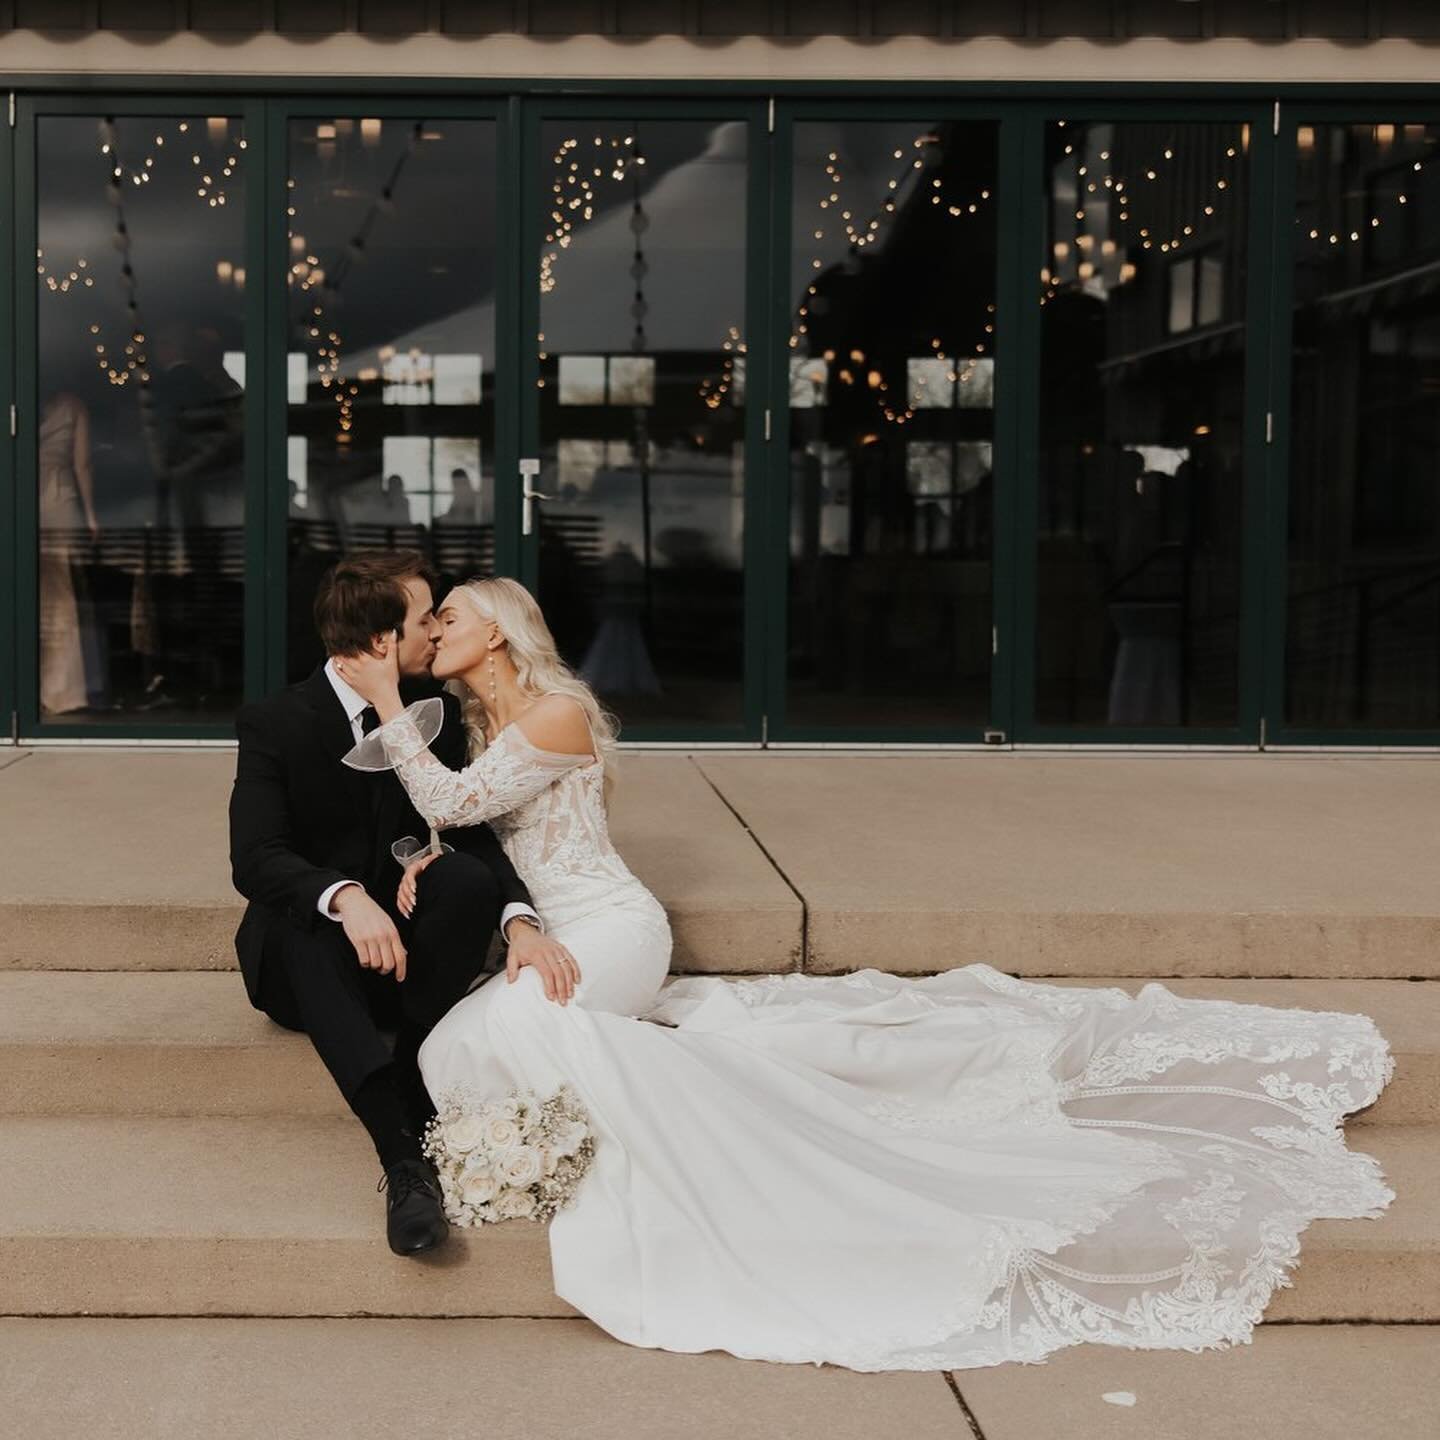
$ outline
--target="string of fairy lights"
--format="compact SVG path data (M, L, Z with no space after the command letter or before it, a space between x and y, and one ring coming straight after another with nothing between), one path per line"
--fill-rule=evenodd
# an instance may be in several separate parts
M1131 220L1130 209L1137 203L1129 188L1131 183L1126 176L1105 173L1098 182L1089 176L1089 164L1082 161L1077 166L1077 178L1085 181L1085 194L1099 195L1101 189L1110 190L1118 204L1118 222L1127 223ZM1146 185L1157 184L1162 180L1162 170L1177 160L1174 143L1164 146L1161 158L1142 165L1136 170ZM1158 241L1162 254L1181 247L1184 239L1192 237L1198 225L1198 219L1171 228L1170 237ZM1248 152L1249 128L1247 123L1241 127L1240 146L1226 145L1222 159L1221 170L1237 159L1242 150ZM1151 226L1136 224L1142 248L1152 248L1158 242ZM1222 173L1202 189L1223 193L1231 187L1232 180ZM1076 222L1084 223L1087 213L1084 197L1075 213ZM1216 214L1214 201L1202 205L1203 216L1208 219ZM1102 163L1110 161L1111 153L1108 149L1099 151L1098 157ZM1074 151L1074 142L1066 142L1063 153L1070 156ZM1057 128L1065 128L1066 121L1057 121Z
M952 408L956 390L969 384L984 356L983 347L977 347L981 352L961 359L946 352L940 337L931 337L931 355L922 358L946 365L943 375L946 390L936 391L933 403L927 403L927 393L931 388L929 375L919 366L912 375L907 374L907 384L912 381L917 390L899 407L891 397L890 385L883 372L873 361L868 364L864 350L853 348L844 357L834 348L827 348L818 358L824 361L826 370L805 377L804 360L792 360L792 374L808 379L819 389L826 383L832 366L838 366L833 373L837 382L848 387L863 387L871 395L886 421L897 426L909 423L920 409ZM988 305L986 310L993 315L994 305ZM991 322L985 329L994 330Z
M1366 232L1381 227L1384 216L1378 213L1367 216L1362 225L1333 229L1310 226L1306 237L1318 248L1359 242ZM1377 148L1384 149L1396 143L1397 127L1389 123L1376 123L1373 128L1372 138ZM1299 126L1297 132L1297 148L1302 152L1314 151L1316 140L1314 126ZM1434 144L1436 140L1423 124L1403 127L1408 139ZM1410 198L1408 189L1401 189L1384 198L1397 207L1408 206ZM1433 151L1430 156L1410 162L1409 173L1422 173L1436 157ZM1297 214L1294 224L1304 227L1304 220Z
M704 377L700 383L698 394L703 403L711 410L719 409L734 388L736 359L745 355L747 349L736 326L730 326L721 345L722 357L721 371L718 377Z
M164 128L156 130L150 151L139 164L129 164L121 152L115 116L105 116L98 123L99 154L103 162L105 196L114 213L111 244L121 257L120 276L129 331L123 345L115 347L104 338L104 328L98 320L87 323L97 366L113 386L123 386L134 381L141 389L142 406L147 405L149 378L145 333L140 307L138 279L132 253L132 234L126 211L125 195L148 185L157 172L156 165L165 153L167 135ZM213 162L193 148L190 157L197 197L215 210L228 202L224 183L236 174L248 142L241 136L231 147L229 116L209 117L204 124L211 145L223 153L223 158ZM78 255L71 265L48 263L43 245L36 250L36 274L50 294L61 295L94 289L96 271L88 256ZM169 137L172 153L189 145L193 121L177 120ZM243 285L243 270L230 269Z
M1088 163L1077 164L1077 177L1086 185L1074 218L1083 225L1090 205L1084 197L1109 191L1117 203L1117 217L1120 224L1135 222L1139 248L1173 255L1202 228L1202 221L1215 218L1219 196L1234 188L1236 176L1219 173L1202 188L1216 193L1188 222L1171 224L1163 237L1153 222L1141 225L1131 212L1136 208L1136 192L1125 177L1103 172L1098 180L1090 176ZM1381 196L1381 207L1357 223L1332 227L1316 225L1298 214L1293 221L1315 249L1356 243L1385 222L1384 206L1403 207L1410 203L1410 192L1402 186L1393 195ZM1076 250L1083 253L1075 271L1080 281L1088 280L1095 272L1095 237L1088 233L1075 236ZM1164 168L1177 158L1174 143L1166 145L1160 158L1136 169L1143 182L1142 188L1162 180ZM1250 135L1248 123L1240 127L1239 144L1226 144L1219 169L1232 168L1242 154L1248 153ZM1394 124L1378 123L1369 127L1371 141L1379 152L1395 144L1400 131ZM1062 286L1049 266L1042 268L1042 306L1058 294ZM1313 150L1317 140L1315 126L1297 126L1297 148L1302 154ZM1425 125L1403 126L1406 140L1435 144ZM1433 154L1409 162L1408 174L1422 173L1436 158ZM1100 257L1108 260L1117 253L1117 242L1108 236L1100 242ZM1054 242L1055 260L1063 264L1070 257L1067 241ZM1135 276L1135 265L1123 261L1119 278L1122 284ZM1103 163L1111 159L1109 150L1100 150L1097 158ZM1074 143L1064 145L1065 155L1074 154ZM1056 121L1057 128L1064 128L1065 121Z
M331 265L327 266L307 247L305 236L297 231L296 178L287 177L287 237L293 259L287 274L287 284L311 302L292 314L292 327L302 350L313 349L318 382L333 397L337 412L337 443L348 443L354 424L354 404L359 392L359 383L342 373L344 341L333 312L342 305L342 288L356 267L364 262L375 226L396 213L396 194L406 166L427 138L438 138L438 132L429 131L425 120L412 121L405 143L393 162L388 174ZM335 143L342 121L329 121L316 123L317 147ZM379 144L382 121L368 118L361 121L361 139L367 145Z
M99 122L100 154L106 165L105 193L115 215L111 243L120 255L120 276L129 331L122 345L107 342L98 321L89 325L97 365L114 386L137 382L144 405L151 374L124 196L147 188L169 155L187 155L196 198L211 210L225 207L248 141L230 137L229 117L177 121L154 130L153 141L137 164L120 153L114 116ZM395 214L395 194L407 163L429 135L424 121L414 121L402 151L335 261L326 267L296 230L295 178L288 179L289 286L311 303L291 317L305 349L313 348L320 386L334 394L341 438L348 440L358 386L342 373L344 342L333 313L341 305L341 288L364 256L380 217ZM632 134L596 135L588 147L576 135L565 138L552 155L551 207L540 264L541 294L554 292L559 258L601 208L601 191L606 181L632 189L634 352L646 348L644 280L649 268L642 239L648 224L640 192L645 158ZM1242 124L1237 143L1225 143L1195 216L1161 225L1150 197L1176 194L1166 175L1187 154L1172 142L1128 176L1110 171L1111 149L1076 158L1076 227L1084 227L1094 205L1104 202L1106 220L1132 229L1138 248L1173 255L1201 232L1236 183L1235 167L1249 148L1249 126ZM826 268L820 250L827 238L841 239L851 259L875 245L903 206L928 191L928 202L959 222L981 214L995 196L988 186L964 201L948 196L941 176L923 177L942 155L940 136L927 131L893 150L894 168L869 211L845 197L847 175L836 150L827 152L808 268L813 273ZM843 355L829 348L822 356L840 384L864 386L888 423L906 424L925 403L926 371L906 378L920 392L898 401L885 374L856 348ZM1407 206L1412 196L1403 179L1362 221L1329 229L1297 215L1294 222L1317 248L1353 244L1386 221L1385 209ZM37 274L48 292L58 296L95 289L96 269L89 255L76 255L68 265L36 248ZM738 328L730 325L721 346L721 372L701 379L698 396L709 409L719 408L736 388L737 363L747 350ZM995 306L991 302L971 353L949 353L936 336L930 358L948 363L944 383L964 385L993 343ZM1116 237L1076 234L1077 276L1083 282L1120 250ZM817 284L812 277L795 307L788 344L792 351L807 345ZM1042 307L1061 292L1058 266L1069 260L1069 242L1057 240L1053 260L1040 271ZM222 260L216 266L220 282L244 286L244 269ZM1380 148L1395 143L1398 126L1375 125L1373 139ZM1300 126L1297 144L1302 153L1315 147L1314 127ZM1433 154L1407 164L1408 174L1419 174L1435 159ZM368 120L365 141L378 144L380 121ZM1120 283L1134 277L1134 263L1121 261ZM1425 126L1405 126L1407 140L1412 130L1433 144ZM1077 142L1066 140L1063 155L1075 156ZM197 143L202 122L210 154ZM316 140L325 142L327 125L320 122Z
M1148 213L1147 194L1156 194L1178 157L1175 143L1165 144L1159 156L1135 168L1136 180L1104 170L1093 176L1088 160L1076 164L1077 181L1083 186L1074 216L1079 225L1087 221L1092 196L1113 200L1118 225L1133 226L1139 248L1173 256L1216 216L1224 196L1236 186L1235 165L1249 149L1249 125L1241 125L1238 143L1226 143L1213 176L1201 186L1205 196L1197 215L1162 228ZM838 208L852 257L875 241L886 218L895 214L904 172L924 169L926 156L907 158L904 148L894 150L894 159L905 161L901 173L886 180L886 193L863 224L856 224L854 208L841 208L841 174L837 152L830 152L823 167L829 190L818 203L822 212ZM1116 239L1082 232L1073 242L1081 254L1076 273L1082 282L1094 275L1096 258L1115 258L1119 248ZM1366 231L1379 228L1386 216L1375 212L1361 224L1329 230L1310 224L1305 235L1319 247L1359 242ZM903 424L914 417L915 406L898 407L889 399L891 387L880 369L867 369L863 378L888 422ZM796 309L789 346L798 350L808 332L811 300L819 291L812 279ZM966 383L990 342L982 339L960 368L946 371L946 384ZM1041 306L1059 294L1063 284L1050 266L1041 268ZM1381 150L1396 141L1397 127L1379 123L1373 127L1373 141ZM1315 147L1314 127L1300 126L1296 143L1302 152ZM1410 203L1410 193L1403 187L1381 201L1396 208ZM978 213L979 202L948 206L949 215L957 217ZM1406 126L1407 138L1436 143L1424 126ZM836 378L843 384L859 384L853 371L843 362ZM1432 155L1409 162L1409 173L1420 173L1436 158ZM923 134L910 143L917 150L938 143L938 137ZM1121 261L1120 283L1133 278L1137 270L1133 262ZM931 204L944 203L941 180L935 178ZM986 336L993 336L994 304L987 305ZM1055 243L1056 260L1069 259L1067 242ZM913 381L922 391L929 384L922 370ZM862 366L864 354L852 349L849 361ZM1097 158L1103 165L1112 158L1110 149L1101 149ZM815 225L813 240L825 239L824 225ZM937 338L932 343L936 358L946 358ZM825 350L823 358L831 364L838 359L835 350ZM823 269L823 259L812 255L810 269ZM1062 153L1074 155L1076 144L1067 141ZM979 201L989 201L992 192L983 190ZM1297 215L1295 224L1303 227L1307 222Z
M928 131L914 137L909 147L897 146L890 157L900 165L885 180L883 191L862 222L857 223L858 208L843 199L844 176L838 151L828 151L824 164L825 192L817 203L822 215L813 225L811 239L818 245L825 240L832 212L837 212L848 255L853 259L878 241L885 224L900 212L906 180L916 182L925 169L935 166L943 154L941 136ZM923 394L911 396L907 374L906 399L897 402L883 370L856 347L843 357L834 349L827 349L820 355L828 367L838 365L834 375L842 386L863 386L888 424L903 425L914 419L918 409L926 408ZM948 353L939 337L932 337L930 358L947 364L946 384L967 385L993 342L995 305L987 302L982 336L964 358ZM943 178L932 175L928 189L930 206L941 207L951 219L962 220L978 215L993 198L993 190L984 186L975 197L960 202L946 197ZM812 302L818 293L818 283L811 279L795 309L788 343L792 352L808 342ZM811 253L807 269L820 272L826 263L818 253ZM929 387L922 371L915 381L922 391Z
M599 202L599 182L608 179L620 185L646 163L644 155L637 150L633 133L622 136L593 136L593 149L598 152L582 164L579 138L572 136L563 140L552 156L551 210L540 265L540 287L542 295L554 292L556 281L555 272L560 253L571 246L579 226L593 219Z
M110 173L106 183L106 195L114 211L113 246L121 255L120 275L130 330L129 337L123 348L124 358L112 358L101 334L101 327L97 321L90 324L98 366L106 372L112 385L123 386L134 376L139 383L142 414L148 416L152 407L145 333L139 300L138 282L131 255L131 236L125 213L123 182L128 172L118 152L117 131L113 117L106 117L100 123L101 155L109 166ZM141 173L148 175L151 167L146 167Z
M1083 186L1074 215L1078 227L1086 223L1092 203L1089 195L1105 203L1108 212L1113 201L1117 226L1134 224L1136 240L1142 250L1158 249L1164 255L1174 254L1216 215L1219 198L1234 187L1234 174L1217 173L1200 187L1204 194L1213 196L1200 205L1200 215L1169 224L1163 233L1156 218L1131 213L1140 209L1154 211L1149 195L1175 192L1162 186L1167 169L1178 160L1174 141L1165 144L1159 157L1135 166L1136 181L1105 169L1097 177L1091 174L1090 160L1077 156L1076 179ZM1074 243L1077 254L1076 277L1084 283L1096 274L1097 254L1100 262L1113 261L1121 246L1113 236L1104 236L1097 245L1094 233L1077 233ZM1055 240L1052 248L1055 267L1043 266L1040 273L1042 307L1055 298L1065 286L1057 271L1071 258L1069 241ZM1236 160L1249 149L1249 125L1242 123L1238 144L1226 144L1216 172L1232 171ZM1121 261L1118 279L1121 285L1133 279L1138 270L1133 262ZM1113 152L1102 148L1095 159L1107 167ZM1075 155L1076 143L1067 141L1063 147L1064 156ZM1056 121L1058 129L1066 129L1067 121ZM1161 192L1149 189L1160 184Z
M922 153L908 156L904 147L894 148L893 159L902 162L897 172L887 178L882 196L862 223L855 224L856 209L843 203L841 190L844 180L837 151L828 152L824 165L827 190L817 204L822 213L837 209L850 256L855 257L879 239L882 225L898 212L899 192L903 182L939 160L940 137L928 131L912 139L911 148ZM963 219L977 214L992 197L990 188L983 188L977 197L960 203L945 200L943 179L932 176L930 201L933 206L943 206L950 218ZM796 309L789 344L791 349L799 349L802 335L807 334L811 300L818 290L812 280ZM811 232L816 243L824 241L829 216L822 216ZM810 270L821 271L825 261L816 253L809 261Z

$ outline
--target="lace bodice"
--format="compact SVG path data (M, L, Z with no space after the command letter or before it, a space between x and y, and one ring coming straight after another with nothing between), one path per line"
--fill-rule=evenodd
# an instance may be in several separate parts
M620 902L661 908L625 865L610 840L604 797L604 763L590 755L555 752L536 747L512 721L478 757L459 772L449 769L428 750L443 722L443 701L433 696L417 702L364 738L345 758L355 769L394 769L419 813L435 829L490 823L548 927Z

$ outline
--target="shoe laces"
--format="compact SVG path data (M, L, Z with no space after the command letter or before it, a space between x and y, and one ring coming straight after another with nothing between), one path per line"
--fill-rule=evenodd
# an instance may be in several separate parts
M384 1172L376 1187L377 1191L388 1191L388 1201L392 1207L398 1205L413 1193L423 1193L438 1201L440 1196L436 1185L422 1167L413 1163L401 1163Z

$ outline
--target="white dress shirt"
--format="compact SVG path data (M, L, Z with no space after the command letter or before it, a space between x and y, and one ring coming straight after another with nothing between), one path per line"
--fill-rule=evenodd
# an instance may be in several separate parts
M349 685L336 671L333 661L328 658L323 670L337 697L344 708L355 740L359 742L363 737L362 719L364 711L370 707L369 702ZM543 932L543 923L537 913L528 905L512 903L505 906L502 912L500 927L502 936L508 941L508 924L517 917L527 917ZM326 888L319 897L318 908L322 914L338 923L342 918L331 910L332 898L344 887L361 883L353 880L342 880Z

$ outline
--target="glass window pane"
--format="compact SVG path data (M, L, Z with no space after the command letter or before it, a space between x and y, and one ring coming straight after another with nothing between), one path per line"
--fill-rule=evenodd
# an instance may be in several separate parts
M1041 274L1042 336L1035 713L1038 724L1083 727L1228 727L1237 724L1246 259L1249 194L1249 131L1241 122L1056 122L1046 130L1047 263Z
M1294 327L1287 559L1285 719L1290 726L1320 729L1432 729L1440 724L1440 498L1435 458L1440 451L1440 296L1436 293L1434 248L1440 248L1440 125L1397 122L1381 124L1306 124L1299 127L1294 228Z
M241 120L227 116L148 117L40 116L36 136L38 245L35 263L38 320L39 706L42 719L118 724L223 722L240 699L243 679L245 175L250 164Z
M495 127L492 121L343 116L294 118L289 125L289 401L290 471L288 672L296 680L324 659L309 616L319 576L345 551L370 546L419 548L447 581L490 571L494 559L494 400L496 221Z
M747 142L746 123L619 119L546 122L543 137L539 420L541 473L534 488L551 498L538 502L540 598L562 652L626 725L738 725L743 717L743 591L744 483L743 402L738 371L745 349Z
M796 729L958 730L985 726L990 714L997 139L993 122L858 121L797 123L792 197L789 608L787 723Z

